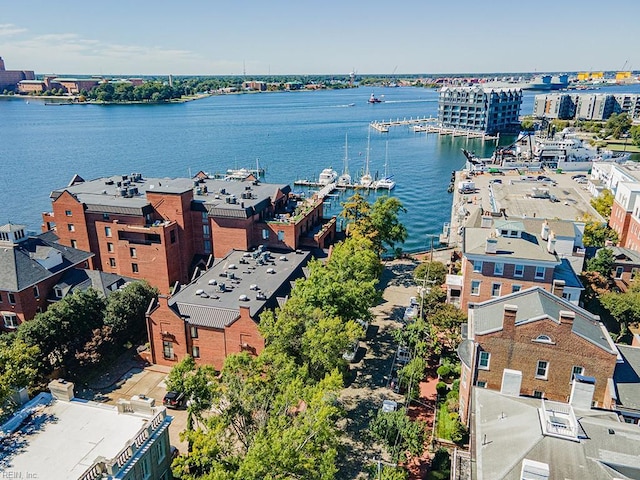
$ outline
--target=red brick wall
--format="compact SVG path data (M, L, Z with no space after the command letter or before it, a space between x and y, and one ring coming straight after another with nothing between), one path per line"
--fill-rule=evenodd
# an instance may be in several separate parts
M609 226L618 233L620 246L626 246L629 227L631 217L631 213L626 211L618 202L614 201L612 207L612 209L609 221Z
M640 223L637 219L630 215L629 216L628 227L626 232L626 236L624 242L619 240L619 245L631 249L635 251L640 251Z
M504 368L522 371L521 394L531 396L534 390L542 391L548 399L567 402L571 391L571 375L573 366L584 366L584 375L595 377L596 385L594 400L603 403L608 378L612 378L616 362L616 356L605 351L571 332L571 323L558 323L545 319L510 328L507 319L503 330L485 335L477 335L475 339L480 344L480 349L491 353L489 370L478 369L477 381L487 381L487 388L500 391ZM535 379L538 360L549 361L547 380ZM548 335L555 344L547 344L531 341L541 335Z
M173 312L167 305L168 297L160 295L158 299L156 308L147 317L147 330L153 363L170 366L174 366L190 352L187 336L185 332L185 322ZM165 359L163 353L163 340L172 341L173 345L174 359ZM163 335L163 332L168 332L170 335Z
M504 274L501 276L494 276L494 262L483 261L482 272L474 272L472 262L465 257L463 259L463 284L461 302L461 308L466 311L469 302L482 302L492 298L492 287L493 283L501 283L500 295L503 296L512 293L512 285L520 285L522 290L535 286L539 286L548 291L552 291L553 273L553 268L546 268L544 279L539 280L535 279L535 266L525 266L523 276L515 278L514 275L515 264L504 263ZM471 284L473 280L480 280L479 295L471 295Z
M215 258L222 258L233 249L240 250L249 250L251 245L252 218L247 219L227 218L211 218L211 222L213 243L213 253Z

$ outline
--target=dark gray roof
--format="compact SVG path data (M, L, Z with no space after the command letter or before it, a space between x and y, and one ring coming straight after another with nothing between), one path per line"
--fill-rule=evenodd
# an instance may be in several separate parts
M613 247L606 247L612 250L614 257L616 263L627 263L636 265L640 263L640 253L630 249L622 247L615 246Z
M571 262L567 258L562 258L561 263L557 265L554 269L553 280L563 280L566 287L584 289L584 287L573 269Z
M306 265L310 256L309 252L270 253L270 259L265 262L255 260L252 253L232 250L227 256L221 259L199 277L188 285L183 287L169 299L168 304L178 316L185 318L191 324L214 328L225 328L240 317L240 307L245 306L249 308L250 316L255 319L267 303L275 303L277 296L282 296L283 290L288 291L290 280L302 276L302 266ZM220 286L221 282L225 286L223 291Z
M608 352L616 353L615 346L603 324L598 320L600 318L562 298L556 296L540 287L533 287L528 289L479 303L473 305L473 322L470 322L474 331L469 334L474 338L479 335L501 330L503 326L504 310L505 305L514 305L518 307L516 317L516 325L527 322L547 318L559 324L560 318L559 311L570 311L575 313L572 332Z
M58 283L53 287L61 289L64 296L75 291L84 291L89 288L93 288L101 293L106 297L112 292L117 290L127 283L137 281L136 279L110 273L95 270L81 269L72 269L65 273Z
M495 227L489 228L483 228L467 227L464 229L463 246L463 253L466 255L489 255L503 261L515 261L520 260L539 261L558 263L556 255L548 252L547 247L547 242L541 239L539 235L534 233L523 233L521 237L514 238L510 237L496 236L497 244L497 254L486 254L486 241L489 236L495 234Z
M92 253L82 251L74 248L61 245L52 240L52 236L47 234L30 237L12 247L0 247L0 290L15 292L21 291L42 281L51 276L81 263L92 257ZM46 253L55 253L60 252L62 262L48 269L37 260L44 258Z
M473 412L472 429L476 474L473 478L480 480L520 480L523 459L527 459L548 464L552 479L593 479L604 480L640 478L640 458L638 454L640 442L640 430L637 426L620 422L615 413L595 410L575 410L583 434L579 442L542 435L539 412L541 400L530 398L508 396L487 389L473 387Z
M197 210L208 211L210 216L247 218L263 210L275 199L279 192L286 196L292 191L287 184L272 184L250 181L230 181L214 179L166 178L150 178L142 177L134 182L132 174L125 180L119 175L84 181L76 175L73 182L64 188L53 191L50 196L54 201L66 190L87 207L87 211L131 215L142 215L148 212L151 206L146 197L146 193L179 194L193 190L194 198L191 208ZM130 182L126 188L137 188L137 193L128 197L119 195L120 189L126 187L117 183Z
M623 345L616 345L624 361L616 364L614 373L614 382L619 403L625 408L635 410L640 412L640 347L635 347Z

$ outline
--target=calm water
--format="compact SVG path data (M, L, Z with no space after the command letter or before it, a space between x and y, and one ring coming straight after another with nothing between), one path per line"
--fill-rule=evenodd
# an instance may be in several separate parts
M368 125L370 121L437 115L437 91L419 88L360 88L350 90L218 96L183 104L108 106L87 105L67 106L46 106L40 100L0 99L0 222L24 223L34 230L40 230L40 212L50 210L49 192L67 184L75 172L87 179L108 175L141 172L147 176L171 177L186 176L201 170L213 173L241 167L253 168L258 158L267 171L266 182L290 183L299 178L315 179L322 169L331 166L340 173L343 167L345 133L349 139L349 169L354 178L363 169L366 153ZM397 184L392 194L400 199L408 210L402 219L410 231L404 250L413 251L425 248L430 234L437 234L450 216L451 196L447 191L451 172L464 166L462 147L487 155L494 149L494 143L414 133L407 127L394 127L387 135L371 130L370 151L370 171L383 174L387 140L389 164ZM534 93L526 93L521 112L528 115L532 110ZM370 105L367 100L371 92L384 99L385 103ZM331 211L338 211L340 198L332 199Z

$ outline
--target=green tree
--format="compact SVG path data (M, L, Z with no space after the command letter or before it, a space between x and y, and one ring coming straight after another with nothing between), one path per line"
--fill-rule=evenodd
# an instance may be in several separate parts
M10 402L10 396L18 389L31 387L38 375L37 364L37 360L40 352L38 346L29 346L23 341L8 335L4 335L0 337L0 405L3 405L3 409L7 411L7 402Z
M586 269L588 271L594 271L599 273L606 278L610 277L612 269L613 269L614 261L613 251L608 248L600 248L594 257L587 260Z
M384 412L380 410L370 424L369 431L374 438L385 446L392 459L396 463L405 459L401 457L406 452L414 456L422 454L424 450L424 443L426 435L425 424L420 421L414 421L409 418L405 408L391 412Z
M618 243L618 236L616 232L607 225L599 222L592 221L586 223L583 235L583 244L586 246L601 247L605 246L609 241L614 245Z
M640 125L636 125L631 127L629 132L631 136L632 140L632 143L637 146L640 146Z
M406 227L399 221L399 214L407 212L401 201L395 197L389 197L383 196L377 198L372 207L371 214L371 224L373 231L377 233L374 238L374 246L381 251L385 246L391 249L398 243L404 243L407 237L407 232Z
M113 328L113 335L120 340L139 341L146 337L146 312L152 299L156 298L158 293L157 289L151 286L145 281L140 281L131 283L109 295L107 302L105 313L104 323Z
M605 137L612 137L615 139L619 139L623 135L627 133L631 129L632 122L627 113L621 113L617 114L615 113L610 116L605 125Z
M611 314L620 326L620 331L623 332L631 325L637 326L640 322L640 281L636 280L631 285L625 293L619 293L611 292L603 294L600 298L602 304Z
M598 196L592 199L590 203L599 214L604 218L608 220L610 218L612 206L615 198L611 191L605 188Z
M524 131L532 131L534 130L535 122L534 118L530 116L526 116L528 117L524 117L521 123L521 130Z
M428 262L423 262L414 269L414 277L417 283L422 283L425 279L428 286L434 285L438 286L444 284L448 271L446 266L442 262L436 261Z

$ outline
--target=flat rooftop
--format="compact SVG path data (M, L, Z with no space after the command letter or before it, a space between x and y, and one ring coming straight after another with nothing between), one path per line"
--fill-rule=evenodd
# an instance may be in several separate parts
M260 249L254 252L232 251L199 277L170 298L168 304L182 316L187 317L190 324L219 328L229 325L238 318L240 307L249 307L251 317L255 317L288 282L297 277L299 271L309 260L311 252L274 253L266 250L260 253Z
M548 171L532 172L522 175L512 171L502 176L498 176L487 173L475 175L469 179L475 183L476 193L455 196L459 203L458 207L463 207L470 211L481 207L486 211L498 213L503 208L509 217L530 217L567 220L576 220L587 214L605 224L605 220L590 204L592 197L587 188L586 184L579 184L571 179L572 175L583 172L570 172L560 174ZM554 182L546 182L534 180L540 175L548 177ZM553 197L558 201L551 201ZM534 197L539 194L539 198Z
M26 405L21 412L26 412L25 418L18 429L2 438L0 446L0 477L9 473L13 474L12 478L27 478L53 480L67 480L79 478L95 461L98 457L113 459L153 416L137 413L118 414L117 407L99 403L76 399L67 402L56 400L48 393L41 393Z

